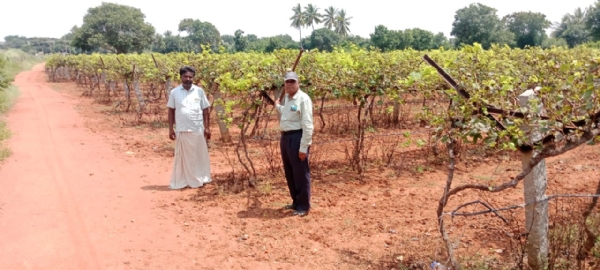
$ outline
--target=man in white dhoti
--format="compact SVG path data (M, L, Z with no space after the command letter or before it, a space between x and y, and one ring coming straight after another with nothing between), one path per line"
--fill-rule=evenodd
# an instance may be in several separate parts
M180 69L181 84L170 91L168 102L169 138L176 141L175 153L172 173L170 181L170 189L181 189L186 187L197 188L211 181L209 155L206 141L210 139L210 123L209 110L210 104L203 89L199 86L193 85L193 79L195 75L195 70L191 67L184 67Z

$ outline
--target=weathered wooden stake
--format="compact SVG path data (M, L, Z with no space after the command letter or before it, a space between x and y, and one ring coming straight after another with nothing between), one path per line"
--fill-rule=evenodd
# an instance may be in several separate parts
M222 142L228 144L232 142L232 138L231 137L226 123L225 120L227 116L224 107L218 103L213 103L216 111L217 118L217 122L220 130L221 138ZM216 88L214 92L214 100L216 101L220 99L221 99L221 93L217 86L215 86Z

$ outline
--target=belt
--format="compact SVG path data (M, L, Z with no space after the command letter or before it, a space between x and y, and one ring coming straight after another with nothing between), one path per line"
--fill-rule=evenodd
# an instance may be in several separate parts
M302 131L302 129L297 130L283 131L282 132L281 131L282 135L289 135L299 133L303 132Z

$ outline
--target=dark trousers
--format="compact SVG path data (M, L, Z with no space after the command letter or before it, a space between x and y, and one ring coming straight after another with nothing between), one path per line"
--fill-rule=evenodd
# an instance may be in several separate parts
M290 134L282 134L280 142L280 147L285 175L292 200L292 203L297 211L309 211L310 207L310 173L308 160L309 154L309 150L308 148L306 158L303 162L299 158L299 153L300 143L302 136L302 131L297 132L293 132Z

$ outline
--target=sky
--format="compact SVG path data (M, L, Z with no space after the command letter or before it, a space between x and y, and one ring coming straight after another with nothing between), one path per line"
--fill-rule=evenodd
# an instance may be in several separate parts
M222 35L233 35L236 30L241 29L247 34L254 34L260 37L265 37L288 33L294 40L298 40L300 35L297 29L291 27L289 18L293 15L292 8L299 2L303 7L310 3L317 6L321 12L329 6L345 10L350 19L350 34L368 38L377 25L382 24L389 29L400 30L411 28L419 28L437 33L442 32L449 38L455 14L457 10L477 2L497 9L497 14L500 18L513 12L528 11L544 13L551 22L559 22L563 16L579 7L585 8L594 4L595 0L578 0L558 1L553 4L546 0L482 0L478 1L468 0L416 0L412 1L392 0L349 1L337 0L302 1L268 0L238 1L219 0L205 1L180 1L129 0L105 1L139 8L145 14L147 22L154 26L158 34L169 30L177 34L178 23L183 19L190 18L213 23ZM9 34L30 37L46 37L59 38L68 33L73 26L81 26L84 16L89 8L101 5L102 0L2 0L0 12L0 41ZM309 36L312 29L302 29L302 37Z

